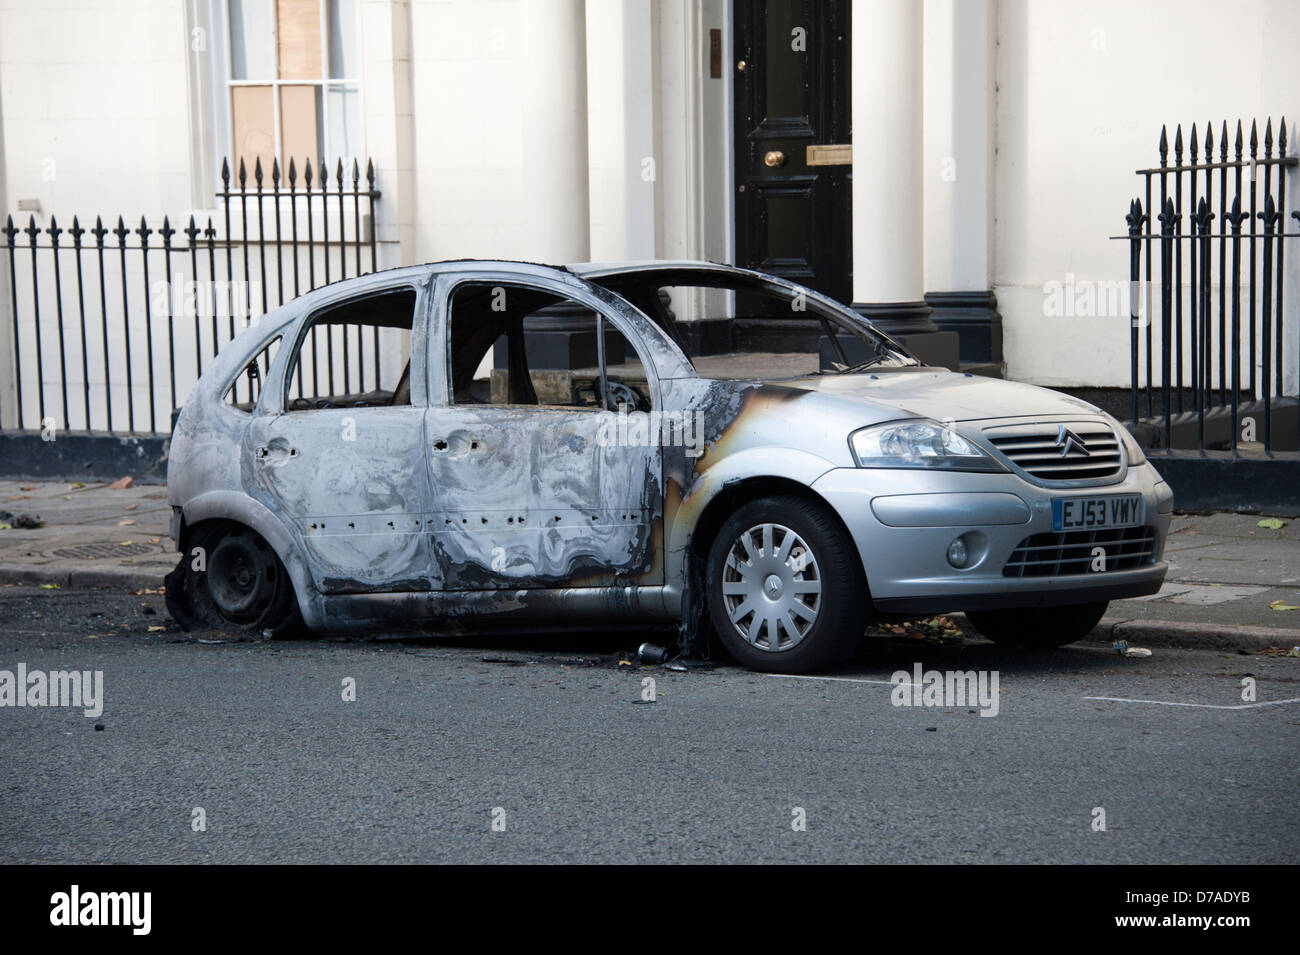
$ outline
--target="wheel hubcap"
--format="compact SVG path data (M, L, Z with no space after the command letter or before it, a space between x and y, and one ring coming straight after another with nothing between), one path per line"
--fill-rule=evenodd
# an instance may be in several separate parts
M811 549L797 533L779 524L765 523L749 528L734 541L723 568L722 593L727 614L738 635L755 648L770 652L790 650L804 639L815 623L820 609L822 588L818 563Z

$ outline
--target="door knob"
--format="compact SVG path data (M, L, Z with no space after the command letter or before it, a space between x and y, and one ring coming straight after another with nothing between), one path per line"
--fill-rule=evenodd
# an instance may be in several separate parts
M777 150L770 150L764 156L764 162L766 166L773 168L779 167L785 164L786 158L784 152Z

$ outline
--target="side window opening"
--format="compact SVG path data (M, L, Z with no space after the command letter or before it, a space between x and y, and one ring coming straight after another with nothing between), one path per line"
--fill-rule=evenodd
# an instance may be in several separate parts
M291 412L324 409L398 406L411 404L410 369L410 340L416 300L415 289L404 288L362 296L334 305L313 314L286 377L286 410Z
M231 406L246 413L250 413L260 399L264 383L280 346L281 336L277 335L259 351L229 383L222 400Z
M450 366L453 404L525 405L568 408L650 410L650 390L645 366L635 349L609 320L582 304L542 290L503 284L471 283L457 287L450 300Z
M915 359L869 332L856 317L850 319L801 292L792 292L747 280L705 277L699 282L690 281L691 276L670 273L660 276L618 275L599 281L640 309L680 347L700 376L715 379L789 378L856 370L873 365L893 367L916 364Z

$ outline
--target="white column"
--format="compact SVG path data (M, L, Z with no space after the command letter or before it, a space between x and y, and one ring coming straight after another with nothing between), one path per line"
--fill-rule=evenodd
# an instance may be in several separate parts
M655 208L659 158L655 152L654 17L651 0L625 0L619 3L592 3L587 8L588 127L590 132L591 257L598 262L655 258L656 238Z
M523 170L526 255L533 260L557 264L586 261L590 256L588 140L585 0L522 0L520 7L524 54L520 86L523 99Z
M995 34L993 0L926 0L924 7L925 59L924 287L926 292L987 291L991 286L993 211L992 169L994 90L993 74Z
M853 300L863 304L914 303L923 301L922 84L922 4L914 0L855 0L852 11L853 227Z
M413 153L413 109L412 105L409 12L407 0L362 0L358 8L358 19L361 78L360 91L368 157L374 162L377 187L382 192L376 214L378 269L419 262L415 247L415 165Z

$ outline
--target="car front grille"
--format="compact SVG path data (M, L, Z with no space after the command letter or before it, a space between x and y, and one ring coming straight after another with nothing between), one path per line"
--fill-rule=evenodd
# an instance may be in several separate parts
M1000 426L985 429L985 436L999 451L1030 476L1047 481L1069 481L1119 476L1123 466L1119 440L1114 431L1104 423L1095 421L1072 422Z
M1050 577L1074 574L1097 573L1130 569L1154 563L1156 558L1156 530L1151 527L1071 531L1058 533L1041 533L1030 536L1021 541L1004 567L1003 577ZM1094 563L1103 555L1094 553L1097 547L1104 550L1104 570L1094 570Z

